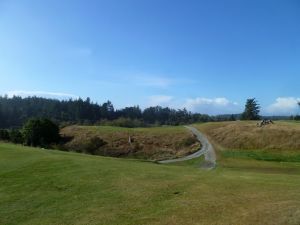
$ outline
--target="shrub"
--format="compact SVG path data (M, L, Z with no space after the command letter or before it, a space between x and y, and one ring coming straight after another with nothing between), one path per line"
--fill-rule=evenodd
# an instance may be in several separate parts
M101 149L99 148L107 144L105 141L100 138L96 136L94 137L93 137L88 140L87 141L84 145L84 147L83 147L87 154L88 153L93 155L96 154L97 150Z
M13 129L9 131L9 140L14 143L19 144L23 143L24 141L23 135L22 134L20 130L16 129Z
M51 144L56 143L58 142L60 138L59 131L59 127L54 123L50 120L46 119L30 119L23 127L23 131L24 141L26 145L35 146L47 147Z
M0 129L0 140L8 141L9 139L9 134L8 130L4 129Z
M196 143L197 143L197 139L193 136L189 137L187 137L182 140L183 141L178 142L177 146L175 147L179 148L183 148L188 147Z

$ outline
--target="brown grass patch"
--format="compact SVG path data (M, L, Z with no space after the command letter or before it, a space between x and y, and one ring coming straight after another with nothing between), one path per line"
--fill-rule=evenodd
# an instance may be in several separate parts
M268 125L261 128L256 126L256 121L237 121L235 122L231 122L209 123L205 124L195 125L198 129L202 131L221 149L249 149L247 150L256 149L262 149L267 150L271 149L276 150L300 150L300 125L295 123L281 122L275 122L275 124Z
M84 153L91 139L97 137L102 139L106 144L96 149L95 154L100 155L119 157L131 157L156 160L181 157L194 152L200 148L200 144L194 136L187 130L183 127L166 127L144 128L124 128L104 126L70 126L62 129L60 134L74 138L63 146L68 150L71 150ZM129 144L129 136L131 140Z

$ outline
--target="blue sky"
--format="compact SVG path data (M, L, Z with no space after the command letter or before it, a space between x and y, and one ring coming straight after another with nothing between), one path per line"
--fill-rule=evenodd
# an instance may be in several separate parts
M201 1L131 0L84 1L68 0L62 1L0 0L0 94L36 95L57 98L88 97L100 103L110 99L117 108L132 105L139 105L143 107L154 105L170 106L176 108L186 108L195 112L214 114L241 112L247 98L256 97L260 103L264 114L277 115L281 114L288 115L298 112L297 103L299 99L300 69L300 2L296 0L228 0Z

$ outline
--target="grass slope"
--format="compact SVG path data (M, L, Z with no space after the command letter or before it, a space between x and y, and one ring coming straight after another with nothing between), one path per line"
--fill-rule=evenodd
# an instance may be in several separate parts
M124 157L132 157L146 159L158 160L181 157L192 153L200 149L200 144L194 136L185 128L181 126L169 126L145 128L128 128L105 126L70 126L60 130L63 135L74 137L70 142L64 146L69 150L81 151L86 149L87 144L91 138L96 136L102 139L106 142L106 145L102 146L97 150L96 154L105 156ZM131 138L132 144L129 143L129 136Z
M299 224L300 218L300 163L283 163L234 158L226 158L226 163L211 171L204 171L196 168L194 163L190 163L178 165L162 165L134 160L110 158L50 150L36 149L8 144L0 144L0 224L9 225L45 225L108 224L112 225L117 224L168 224L172 225L181 224L189 225L202 224L233 224L240 225L255 224L277 224L288 225Z
M292 172L294 169L288 169L283 167L284 163L293 162L300 162L300 123L291 121L276 121L275 124L270 125L260 128L256 126L256 121L237 121L233 122L223 122L211 123L193 124L196 128L206 134L206 135L213 144L217 152L219 166L241 169L256 170L260 168L262 164L266 171L280 171L284 170ZM265 167L266 163L257 161L272 161L281 163L274 167Z
M234 122L222 122L214 123L196 124L195 127L205 133L211 140L219 149L238 149L242 150L251 149L249 150L258 149L284 151L294 150L300 151L300 123L284 122L280 122L276 121L275 124L265 126L261 128L256 126L256 121L236 121Z

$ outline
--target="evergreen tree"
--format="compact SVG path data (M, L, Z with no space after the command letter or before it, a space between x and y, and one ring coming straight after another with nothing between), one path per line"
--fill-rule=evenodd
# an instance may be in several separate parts
M118 119L125 118L126 124L130 124L134 126L141 124L176 125L197 122L205 122L214 120L214 118L208 115L198 113L194 114L191 113L185 109L181 110L177 110L166 107L157 106L148 108L141 110L138 106L128 107L123 109L115 110L113 104L109 101L102 104L93 103L88 97L86 100L81 99L59 100L42 98L40 97L28 97L24 98L16 96L9 98L6 96L0 96L0 128L21 128L26 121L31 118L47 118L57 123L67 124L71 124L75 123L80 124L94 124L99 121L110 121Z
M228 120L231 121L236 121L236 118L234 114L231 114Z
M260 111L260 107L256 99L254 98L250 98L252 99L247 99L245 106L245 109L241 116L241 119L244 120L256 120L260 119L259 113Z

